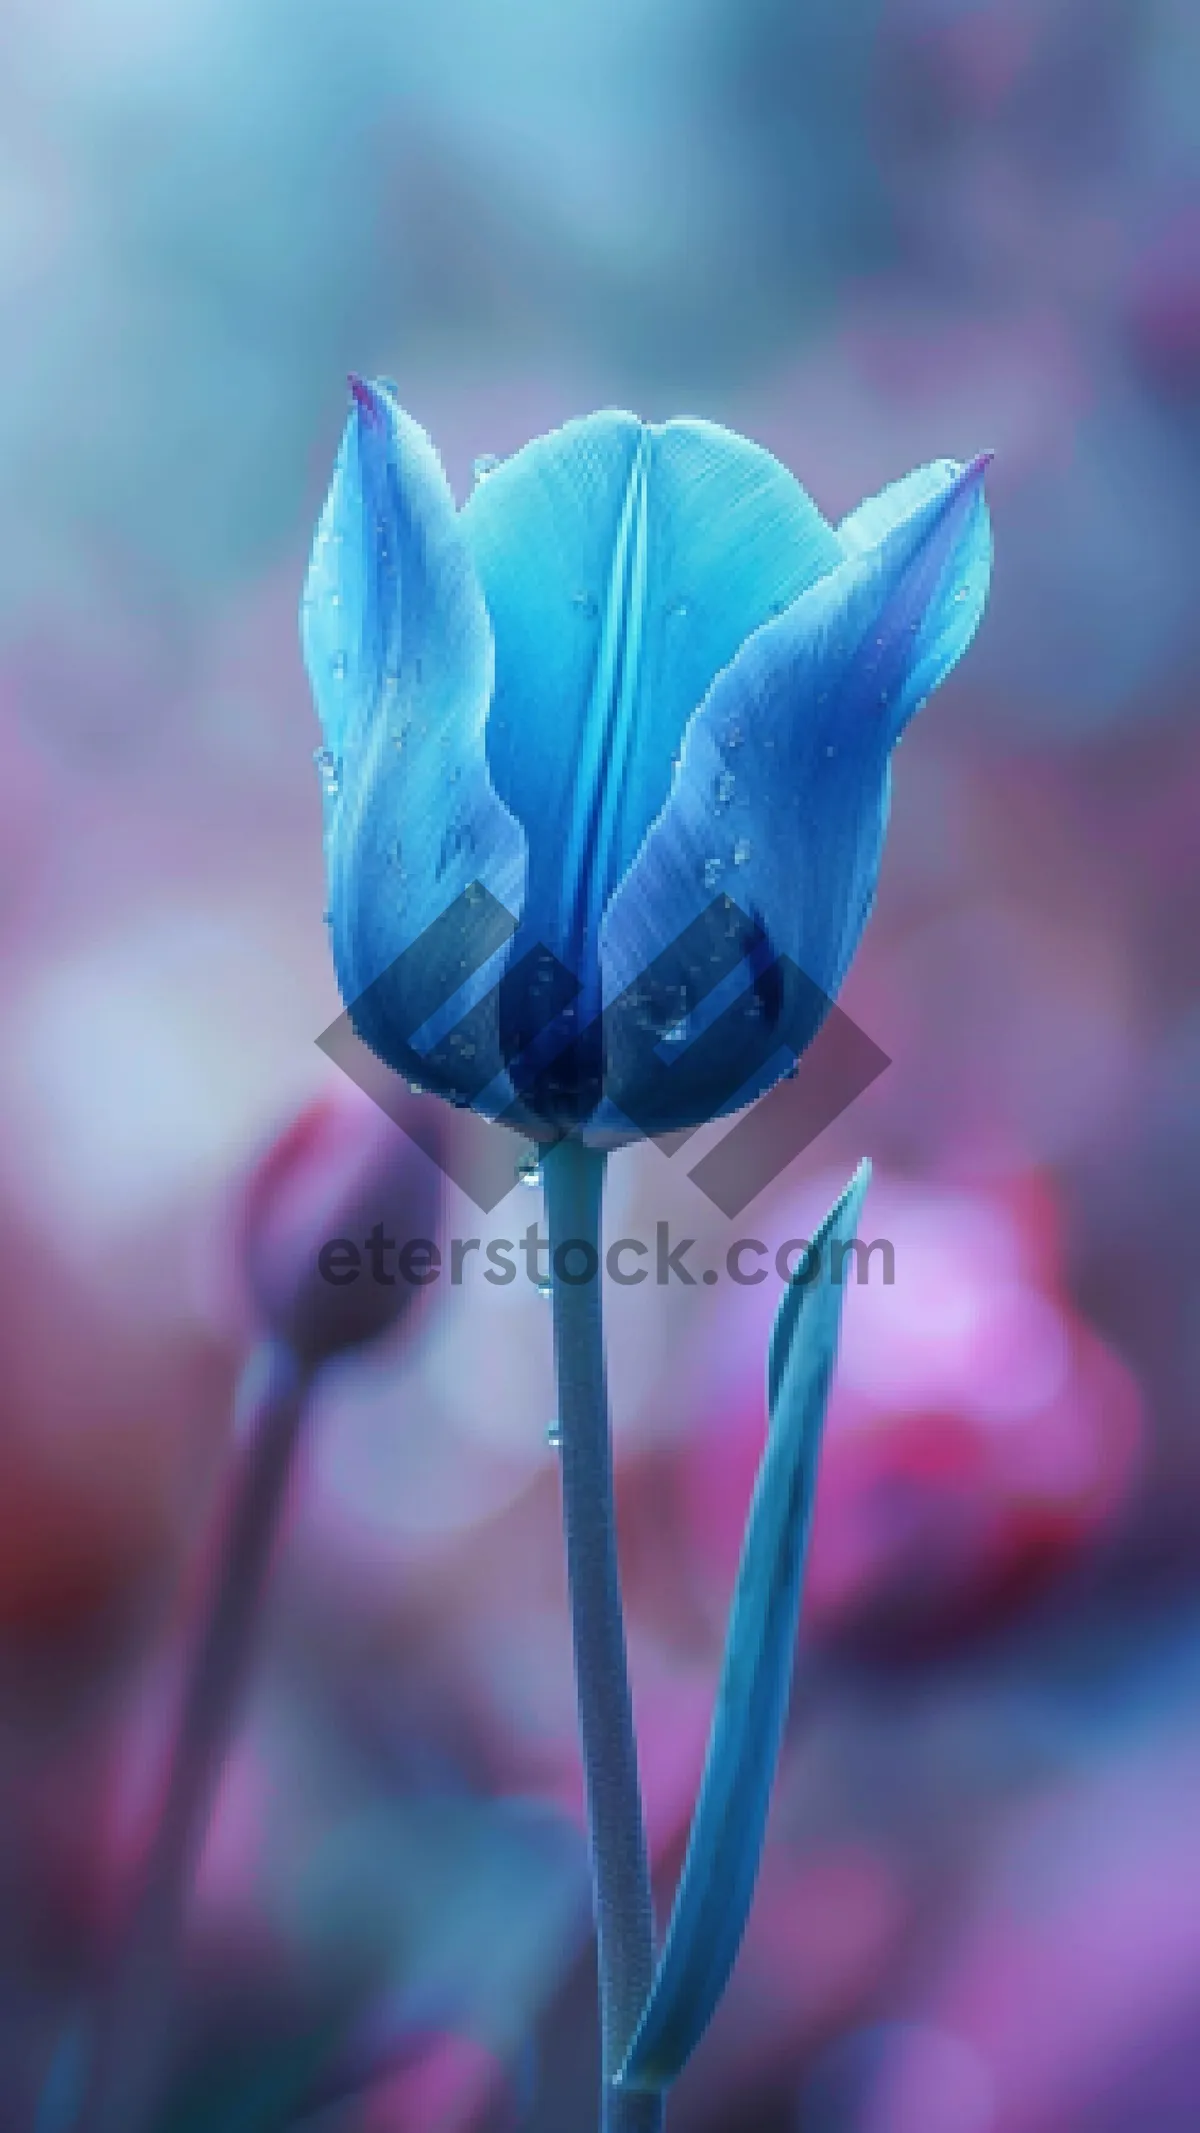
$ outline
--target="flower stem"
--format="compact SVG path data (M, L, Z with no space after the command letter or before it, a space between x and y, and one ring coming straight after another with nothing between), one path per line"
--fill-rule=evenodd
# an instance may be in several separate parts
M616 1548L615 1512L599 1269L605 1156L568 1137L548 1152L542 1164L550 1234L564 1526L579 1717L587 1802L597 1936L603 2081L602 2133L656 2133L663 2123L663 2103L659 2097L625 2093L612 2086L648 1993L653 1971L653 1917L647 1844L641 1803Z
M249 1359L239 1400L241 1447L223 1513L197 1640L189 1660L163 1788L133 1914L99 2013L87 2098L77 2133L140 2133L157 2118L174 2006L179 1942L188 1890L200 1854L245 1675L305 1402L308 1375L291 1349L281 1343L268 1343Z

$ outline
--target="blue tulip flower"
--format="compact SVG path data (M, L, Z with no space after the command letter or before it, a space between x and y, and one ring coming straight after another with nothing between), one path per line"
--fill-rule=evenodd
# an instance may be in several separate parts
M756 444L701 420L647 425L625 412L601 412L542 437L483 474L459 511L432 443L384 383L352 380L353 404L317 533L301 611L304 655L322 727L331 935L339 984L359 1036L407 1079L543 1137L572 1128L597 1147L700 1122L749 1103L794 1065L842 982L873 901L887 816L890 754L913 715L969 645L985 604L992 552L980 459L923 466L831 526L786 468Z

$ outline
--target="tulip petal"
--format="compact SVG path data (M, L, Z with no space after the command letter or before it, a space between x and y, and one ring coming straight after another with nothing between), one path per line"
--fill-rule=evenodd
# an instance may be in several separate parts
M688 728L671 794L607 910L601 932L608 1101L645 1133L688 1125L740 1108L771 1086L810 1042L845 973L873 901L887 812L890 750L913 711L963 652L983 609L990 549L981 461L913 477L874 503L851 530L844 561L753 635L716 679ZM647 1106L646 1043L683 1025L687 1038L672 1058L669 1097L658 1075ZM732 933L740 929L744 958L740 1001L728 998ZM722 1042L706 1041L706 1018L720 1004ZM725 978L726 994L712 993L714 978Z
M494 669L487 611L442 467L428 438L383 385L351 380L354 401L317 534L302 605L303 652L325 737L326 842L333 949L340 987L358 1033L389 1065L446 1095L457 1093L457 1076L443 1046L435 1060L411 1043L415 1033L453 997L443 1021L475 1008L465 1092L472 1099L498 1075L498 1102L505 1101L504 1069L492 999L498 956L523 906L525 835L491 785L483 739Z
M950 573L940 589L940 598L931 601L921 628L896 733L967 649L983 616L990 580L992 545L990 519L977 485L974 506L962 526ZM968 476L977 483L994 455L984 452L966 467L952 460L940 460L915 470L862 504L838 524L838 537L848 555L862 555L882 543L895 529L926 506L935 507Z
M865 1161L816 1233L804 1264L806 1281L792 1278L776 1316L768 1363L769 1433L755 1485L728 1624L720 1679L702 1781L674 1905L649 1995L617 2079L627 2089L662 2091L678 2076L718 2004L737 1955L751 1903L786 1716L794 1658L803 1569L816 1485L818 1457L839 1331L843 1286L833 1249L853 1239L871 1168Z
M530 836L529 914L539 937L584 982L584 1010L599 1006L597 940L603 908L668 795L674 759L691 712L749 634L842 558L838 539L789 472L762 449L710 424L680 421L649 429L627 413L608 411L536 440L481 480L461 514L491 617L497 674L486 743L496 788Z

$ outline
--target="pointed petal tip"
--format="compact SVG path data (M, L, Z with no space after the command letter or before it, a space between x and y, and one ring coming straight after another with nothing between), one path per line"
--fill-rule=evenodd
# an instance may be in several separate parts
M976 454L964 469L964 480L980 480L996 456L994 449L989 448Z
M348 386L357 411L370 424L380 424L384 418L378 396L373 387L356 373L350 372L347 377Z

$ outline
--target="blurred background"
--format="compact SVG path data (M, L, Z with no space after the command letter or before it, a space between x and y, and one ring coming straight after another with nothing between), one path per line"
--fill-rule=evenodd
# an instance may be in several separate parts
M232 1443L231 1392L251 1334L232 1211L258 1153L340 1078L312 1041L339 1010L326 948L315 727L297 651L297 592L353 369L392 376L465 495L473 462L598 405L715 418L767 444L834 518L921 460L994 448L995 591L978 643L902 748L878 904L843 1002L895 1064L741 1219L771 1244L810 1228L864 1151L876 1159L866 1232L894 1240L897 1279L852 1291L822 1479L790 1730L759 1894L734 1984L671 2105L677 2133L1184 2133L1200 2119L1200 1458L1196 1284L1200 623L1194 594L1200 438L1200 15L1184 0L458 0L285 7L280 0L8 0L0 30L0 493L0 930L0 2127L32 2127L117 1945ZM593 1978L555 1475L548 1309L532 1289L436 1288L390 1340L328 1373L308 1421L246 1703L189 1907L169 2128L195 2133L558 2133L594 2122ZM698 1779L738 1541L763 1431L762 1368L774 1290L646 1288L612 1303L621 1533L652 1850L666 1908ZM613 1161L613 1230L727 1235L678 1166L648 1147ZM484 1235L536 1218L539 1194L519 1186ZM446 1232L478 1235L479 1217L448 1187Z

